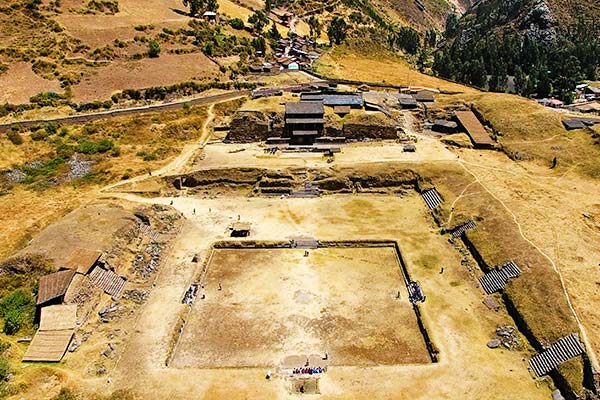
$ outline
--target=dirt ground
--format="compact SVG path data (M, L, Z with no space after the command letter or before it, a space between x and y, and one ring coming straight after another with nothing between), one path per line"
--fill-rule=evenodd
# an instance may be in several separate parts
M177 345L177 350L170 367L269 367L279 365L286 357L313 354L329 355L328 365L373 365L416 364L430 362L404 283L402 273L393 248L318 249L310 251L306 258L303 249L236 250L232 249L216 249L212 255L205 279L201 281L206 291L206 299L197 299L191 312L191 316Z
M107 66L99 67L94 70L95 74L84 78L81 83L73 87L74 99L79 102L110 99L111 95L116 91L124 89L139 89L153 86L168 85L203 77L219 75L219 70L217 65L201 53L193 53L181 55L166 54L154 59L144 59L137 61L116 61Z
M182 13L177 13L176 10L184 10L182 2L175 0L160 1L156 0L145 1L133 0L119 0L119 13L112 15L87 15L76 13L65 13L55 18L66 30L70 34L91 46L98 47L111 44L115 39L126 40L132 39L138 32L134 30L134 26L154 24L175 29L185 26L190 17ZM65 1L65 9L83 8L84 2L74 1L72 5Z
M31 64L23 62L12 63L7 72L0 75L0 86L2 90L0 93L0 103L4 103L19 104L28 103L31 97L41 92L60 92L61 90L59 82L45 79L35 74L31 68Z
M418 196L401 197L371 195L349 196L331 196L315 199L279 199L232 197L213 199L199 198L147 198L130 195L121 195L127 199L143 203L173 204L188 220L177 240L170 245L171 251L156 280L156 286L133 326L127 329L130 334L128 343L120 355L116 367L110 370L106 382L78 380L78 384L96 393L107 393L119 388L126 388L144 397L164 398L183 397L192 392L202 398L290 398L289 383L285 376L278 376L270 381L264 379L265 368L170 368L164 366L182 314L188 307L180 303L184 291L200 272L200 265L191 261L195 254L202 259L207 257L212 241L227 238L227 228L241 213L241 218L252 223L252 240L280 240L286 237L303 236L316 237L323 240L385 238L399 241L413 279L422 283L427 299L422 308L426 325L439 352L440 362L433 364L390 366L334 366L319 380L322 398L453 398L457 393L466 398L549 398L549 387L532 379L525 362L531 351L524 347L523 351L490 350L484 345L492 338L497 325L510 323L509 315L488 310L482 303L483 295L474 277L460 262L460 256L435 230L422 201ZM510 380L511 386L500 384Z

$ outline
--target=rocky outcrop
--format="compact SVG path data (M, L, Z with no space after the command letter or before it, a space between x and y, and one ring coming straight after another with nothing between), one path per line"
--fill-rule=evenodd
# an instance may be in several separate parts
M557 32L556 28L557 22L549 6L545 0L538 0L524 16L520 25L520 29L522 29L529 38L541 43L550 44L557 40Z

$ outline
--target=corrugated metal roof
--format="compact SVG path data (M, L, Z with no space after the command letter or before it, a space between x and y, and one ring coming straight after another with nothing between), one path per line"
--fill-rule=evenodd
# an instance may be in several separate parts
M66 268L75 270L78 274L79 273L86 275L102 255L102 252L94 250L84 249L78 248L80 249L74 249L70 254L63 258L59 258L56 262L61 266Z
M305 114L309 115L316 114L324 114L324 110L323 103L319 101L303 101L299 102L291 103L286 103L285 108L285 114Z
M452 238L457 238L461 236L468 230L473 229L475 229L476 225L474 221L472 220L471 220L463 224L457 226L452 229L451 234Z
M324 95L323 101L325 105L330 106L338 106L342 105L355 106L363 106L363 99L361 95Z
M39 279L39 287L37 300L37 304L39 305L56 298L64 295L66 292L75 274L75 270L65 270L44 276Z
M422 193L421 195L424 200L426 204L430 209L434 209L435 208L443 203L443 200L440 195L434 187L423 192Z
M73 330L61 330L57 331L38 331L35 335L26 352L23 358L23 361L45 362L59 362L64 355L69 345L74 332Z
M457 111L455 114L460 123L464 128L474 144L476 145L493 146L494 143L481 123L472 111Z
M431 102L435 101L435 97L433 93L429 91L418 91L414 96L414 97L417 101L424 102Z
M54 305L41 308L41 315L39 329L41 331L66 330L73 330L76 326L76 321L77 305Z
M510 279L518 277L521 273L521 271L517 264L512 261L509 261L504 264L490 271L480 278L480 283L486 293L491 294L504 289L508 283Z
M120 298L127 280L123 277L122 277L111 271L106 270L100 267L96 267L90 275L90 279L93 284L103 290L112 297L117 299Z

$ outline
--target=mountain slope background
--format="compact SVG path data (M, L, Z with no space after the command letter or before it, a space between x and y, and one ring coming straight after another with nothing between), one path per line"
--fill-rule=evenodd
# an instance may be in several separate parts
M540 97L555 96L571 102L575 85L582 80L597 80L600 55L600 3L591 1L557 0L488 0L477 3L461 17L449 16L444 34L445 42L437 52L433 68L436 73L444 77L496 91L506 91L509 87L509 77L513 79L512 91L526 96L533 95Z

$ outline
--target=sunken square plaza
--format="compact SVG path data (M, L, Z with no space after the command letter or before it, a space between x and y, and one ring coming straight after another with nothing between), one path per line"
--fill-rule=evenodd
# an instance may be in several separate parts
M390 247L322 248L310 250L298 249L214 249L203 281L206 298L198 296L182 333L175 347L171 366L209 368L277 366L284 364L286 359L329 353L328 365L354 366L416 364L431 362L415 313L409 300L401 268L394 249Z

